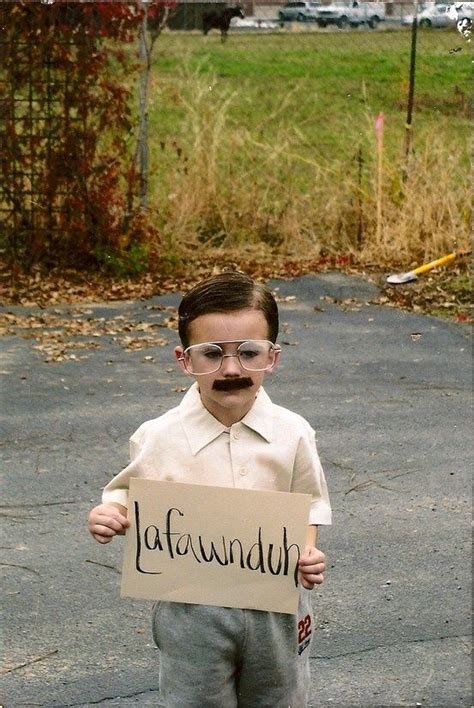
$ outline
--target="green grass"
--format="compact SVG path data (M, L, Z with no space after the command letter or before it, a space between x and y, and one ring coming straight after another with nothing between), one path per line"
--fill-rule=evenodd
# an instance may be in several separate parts
M387 114L387 140L393 135L397 143L404 130L408 77L410 32L361 32L255 35L232 34L226 45L221 45L218 35L212 34L206 38L200 35L166 34L160 37L154 64L154 78L163 90L155 94L151 109L151 119L156 132L163 136L176 134L176 121L185 114L176 104L176 89L186 82L182 72L185 61L190 81L195 76L208 77L213 91L237 92L229 108L229 121L234 124L243 123L249 130L263 130L267 139L277 138L278 129L285 125L290 129L296 125L301 133L301 140L322 151L322 155L331 159L336 148L338 153L351 150L358 123L364 132L368 115L375 116L380 110ZM417 131L448 130L461 146L470 129L467 100L470 89L470 45L451 31L420 32L417 59L415 126ZM283 101L289 102L283 115L279 109ZM449 52L462 42L462 52ZM277 120L267 120L276 111Z
M162 231L176 244L184 235L197 234L200 243L233 244L249 241L277 246L283 242L321 248L322 242L339 250L354 248L354 235L362 210L367 234L372 238L374 227L376 163L374 120L379 112L385 112L384 157L384 216L387 220L386 241L403 231L403 239L397 246L402 253L430 254L467 238L469 215L465 202L467 192L470 125L469 104L472 46L453 30L419 32L413 132L414 160L412 184L401 182L407 103L410 44L410 31L278 33L272 34L232 34L223 46L217 33L206 37L196 33L165 33L159 38L154 56L150 106L151 163L150 196L160 215ZM459 196L441 209L446 189L459 190ZM414 214L404 212L404 227L397 229L399 211L408 209L407 199ZM362 159L362 177L358 179L359 155Z

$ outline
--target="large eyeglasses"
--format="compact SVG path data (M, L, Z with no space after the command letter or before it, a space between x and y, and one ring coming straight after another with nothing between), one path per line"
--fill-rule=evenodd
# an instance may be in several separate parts
M203 343L191 346L185 349L180 359L188 372L194 375L214 374L221 368L224 358L237 357L241 366L244 370L253 372L270 370L274 365L277 353L280 351L280 347L267 340L233 340L228 342L214 343ZM235 353L225 353L221 345L239 344Z

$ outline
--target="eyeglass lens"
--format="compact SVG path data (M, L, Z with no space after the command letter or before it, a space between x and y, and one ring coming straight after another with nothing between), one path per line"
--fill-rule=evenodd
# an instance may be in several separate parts
M190 373L200 374L213 373L219 370L225 356L237 356L243 369L250 371L262 371L272 366L275 359L275 352L271 342L261 340L252 340L244 342L238 346L236 353L229 354L225 354L221 346L211 343L206 343L190 346L184 353L184 362L187 369Z

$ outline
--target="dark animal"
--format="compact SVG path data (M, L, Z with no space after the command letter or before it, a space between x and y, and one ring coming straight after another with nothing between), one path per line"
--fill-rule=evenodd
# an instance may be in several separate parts
M226 41L231 19L235 17L245 18L242 8L238 5L233 7L229 7L219 11L218 10L205 12L202 17L204 35L207 35L211 29L218 29L221 33L221 41L224 42Z

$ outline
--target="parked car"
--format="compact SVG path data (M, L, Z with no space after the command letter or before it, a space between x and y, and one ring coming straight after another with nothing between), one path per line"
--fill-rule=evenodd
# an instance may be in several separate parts
M253 16L247 16L244 18L232 18L230 25L231 29L252 30L254 29L259 30L279 29L279 25L276 21L272 20L261 19Z
M451 4L446 4L430 3L419 12L417 16L419 26L427 28L434 27L444 27L455 26L457 19L457 15L453 13ZM407 25L411 25L413 22L413 15L406 15L402 20L402 24ZM462 3L468 5L473 3Z
M305 22L318 20L318 10L320 6L320 2L304 0L291 0L279 9L278 16L280 21L300 21Z
M464 21L473 23L474 19L474 2L470 2L456 3L454 6L454 10L457 15L457 21ZM453 12L453 9L451 5L451 12Z
M328 25L335 25L342 29L350 26L356 27L362 24L366 24L372 28L376 28L380 22L385 19L385 4L382 2L360 2L356 0L349 2L336 2L326 5L320 7L318 13L318 22L319 26L324 27Z

